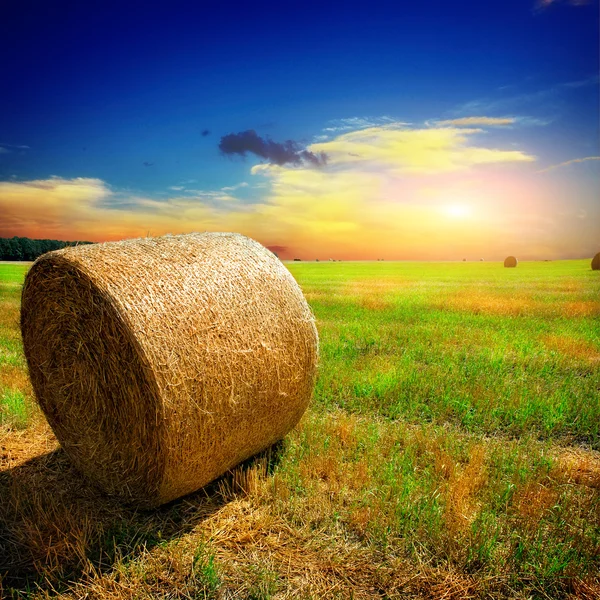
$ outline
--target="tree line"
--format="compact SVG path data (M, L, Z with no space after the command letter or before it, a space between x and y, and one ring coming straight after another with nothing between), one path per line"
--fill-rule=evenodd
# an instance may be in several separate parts
M32 261L44 253L54 250L61 249L67 246L90 244L93 242L81 241L65 241L46 239L32 239L25 237L15 237L11 238L0 238L0 260L15 261Z

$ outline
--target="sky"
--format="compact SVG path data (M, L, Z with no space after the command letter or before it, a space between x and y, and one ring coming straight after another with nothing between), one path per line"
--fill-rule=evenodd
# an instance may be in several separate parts
M286 259L499 260L510 254L525 259L588 258L600 250L599 0L550 0L369 2L356 9L348 2L291 3L115 2L4 0L0 9L0 226L0 237L22 236L68 240L102 241L196 231L235 231L251 236Z

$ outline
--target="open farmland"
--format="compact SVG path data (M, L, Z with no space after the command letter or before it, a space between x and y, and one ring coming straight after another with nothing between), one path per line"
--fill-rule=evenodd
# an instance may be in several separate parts
M171 598L395 598L595 598L600 590L600 278L587 261L520 262L516 269L504 269L500 263L289 263L316 316L320 337L320 369L313 402L298 427L280 444L199 492L151 512L136 512L107 499L80 478L63 455L32 399L18 328L20 288L27 266L0 264L0 593L10 597Z

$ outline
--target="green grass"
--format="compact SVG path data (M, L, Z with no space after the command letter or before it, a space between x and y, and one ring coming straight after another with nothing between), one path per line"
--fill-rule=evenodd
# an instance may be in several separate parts
M25 378L25 362L18 322L21 285L28 267L24 265L0 264L0 416L0 425L7 425L21 430L27 426L30 411L27 397L29 390L23 389L23 382Z
M218 590L221 586L221 582L216 563L214 554L209 550L208 551L202 543L196 550L193 560L192 567L192 575L200 589L198 592L198 597L207 598L216 598Z
M24 393L19 390L7 388L0 388L0 424L7 424L17 428L22 429L27 426L28 418L28 409Z
M504 269L496 263L383 263L288 264L308 296L318 321L321 340L321 366L316 398L323 411L334 408L414 422L453 423L471 432L518 435L533 433L544 439L559 438L587 443L600 449L600 404L597 400L600 383L600 277L589 269L588 261L563 261L547 263L520 263L518 269Z
M0 369L3 365L21 367L25 365L18 323L18 318L20 303L20 297L22 282L28 269L27 265L0 264Z
M62 457L48 467L31 466L16 478L10 493L19 500L0 520L13 548L24 548L36 558L30 566L43 590L66 589L80 597L93 590L98 597L220 597L228 593L250 598L331 596L333 589L342 597L370 597L377 592L392 597L557 598L600 591L600 412L600 278L585 261L521 262L516 269L505 269L498 263L291 263L287 266L299 282L315 314L320 336L320 367L313 401L303 420L272 455L250 462L205 491L146 515L113 506L67 475ZM26 268L0 264L0 418L6 449L16 445L29 430L37 432L18 328L19 293ZM10 589L23 594L31 580ZM50 483L40 485L47 471Z

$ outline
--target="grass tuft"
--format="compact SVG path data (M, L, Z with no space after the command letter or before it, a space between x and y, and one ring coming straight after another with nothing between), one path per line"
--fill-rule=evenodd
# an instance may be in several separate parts
M29 411L25 394L21 391L17 389L5 388L0 388L0 425L7 425L16 429L23 429L27 427L29 416Z

